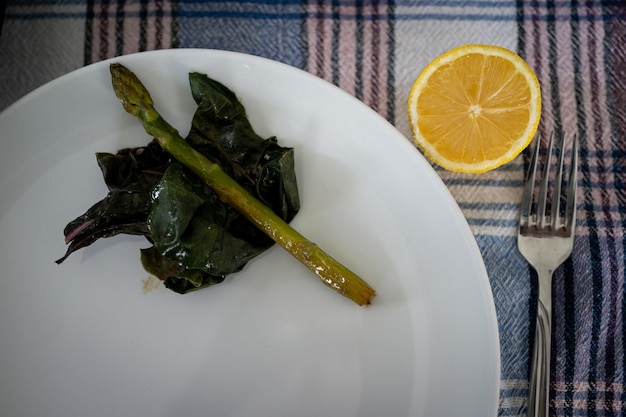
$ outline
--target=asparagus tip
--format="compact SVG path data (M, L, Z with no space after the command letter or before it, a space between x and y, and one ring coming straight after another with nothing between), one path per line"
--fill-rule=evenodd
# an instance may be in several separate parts
M119 63L111 63L110 70L113 88L116 96L119 98L125 110L133 116L140 116L141 112L153 108L153 102L148 91L135 74L123 65Z

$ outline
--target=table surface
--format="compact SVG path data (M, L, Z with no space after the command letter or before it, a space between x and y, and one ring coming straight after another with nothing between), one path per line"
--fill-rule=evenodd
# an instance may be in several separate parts
M0 111L37 87L75 69L107 58L140 51L167 48L208 48L244 52L280 61L307 71L334 84L366 103L410 138L405 106L411 85L426 64L449 48L468 43L490 43L508 48L523 56L535 71L542 86L543 110L539 133L546 137L552 130L580 138L579 195L574 253L554 275L552 413L558 416L621 416L626 394L624 387L626 364L624 357L626 302L624 285L626 200L623 173L626 163L626 10L621 1L505 1L495 0L355 1L212 2L163 0L156 1L8 0L0 33ZM525 416L528 390L529 354L535 315L535 274L518 252L516 243L517 221L529 149L506 166L481 175L459 174L435 168L463 211L481 251L493 291L500 333L502 367L499 416Z

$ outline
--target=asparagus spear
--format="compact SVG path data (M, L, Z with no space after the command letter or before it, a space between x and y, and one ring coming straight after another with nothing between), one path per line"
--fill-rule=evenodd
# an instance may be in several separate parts
M161 117L154 107L150 94L134 73L119 63L113 63L110 67L113 87L125 110L139 119L147 133L155 138L159 144L175 158L191 170L219 195L220 199L235 209L312 271L319 276L323 283L360 305L368 305L376 292L363 280L353 272L330 256L315 244L307 239L285 222L270 209L255 198L222 170L220 166L208 160L188 144L180 135L177 130Z

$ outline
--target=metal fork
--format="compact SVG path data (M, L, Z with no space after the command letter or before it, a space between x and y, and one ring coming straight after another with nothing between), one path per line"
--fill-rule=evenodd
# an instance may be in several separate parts
M522 202L518 234L518 249L536 271L538 276L538 309L530 381L527 417L549 417L552 297L552 273L571 255L575 232L578 159L578 140L575 135L573 139L569 178L562 194L562 183L565 162L564 135L560 135L557 146L560 148L555 175L552 182L552 193L549 192L550 162L554 144L554 132L549 139L542 177L536 202L533 198L541 141L538 136L526 181ZM561 212L561 198L565 199L564 215ZM550 210L547 212L547 202L551 198Z

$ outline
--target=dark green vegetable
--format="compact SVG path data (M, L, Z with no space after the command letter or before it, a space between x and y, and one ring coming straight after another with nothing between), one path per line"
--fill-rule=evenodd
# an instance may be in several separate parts
M152 141L148 146L131 149L123 149L116 154L97 153L97 160L109 191L107 196L65 228L66 239L70 244L66 255L57 262L61 262L73 252L94 242L100 238L123 234L144 235L154 246L142 251L142 264L147 271L163 280L166 286L176 292L184 293L222 282L226 275L240 271L247 262L273 245L273 241L244 217L219 199L217 194L171 157L156 141ZM290 221L299 210L299 199L295 174L292 149L279 146L275 138L263 139L255 133L247 119L244 108L234 94L221 84L201 74L191 73L190 80L193 96L199 103L187 141L206 157L218 164L235 178L252 194L267 205L286 221Z
M300 206L294 164L294 154L292 149L279 146L275 137L264 139L256 134L249 122L244 107L233 92L220 83L202 74L191 73L189 77L192 94L198 106L192 121L192 127L185 141L211 162L217 163L225 173L288 222L292 220Z
M221 202L218 196L195 176L177 162L169 167L161 180L153 190L153 206L147 221L154 244L159 253L168 258L179 262L188 268L200 270L215 276L226 275L241 270L248 261L273 245L275 243L229 206Z
M67 253L56 262L61 263L71 254L77 250L87 246L99 239L120 234L140 235L149 236L147 219L152 206L151 191L160 180L171 159L170 155L161 148L156 142L151 142L148 146L131 149L123 149L116 154L104 153L97 153L96 157L109 192L105 198L94 205L85 213L68 224L64 230L65 240L69 245Z
M226 274L239 271L251 259L277 242L319 276L325 284L361 305L368 304L375 293L366 283L288 225L299 209L299 202L292 149L280 147L275 138L261 139L253 130L246 116L244 108L233 92L221 84L201 74L190 73L191 92L198 105L188 137L184 139L155 110L148 92L134 74L120 64L111 64L114 90L128 112L138 117L144 127L164 151L161 156L155 151L154 166L143 165L140 151L106 157L109 162L103 172L106 182L114 184L108 196L66 227L66 241L71 242L68 252L61 262L73 251L103 237L119 233L143 234L155 245L142 251L142 263L146 270L163 280L167 287L177 292L184 293L222 282ZM95 225L99 218L116 220L116 208L106 202L123 190L128 194L135 194L120 211L136 214L134 225L112 223L117 225L117 233L102 232ZM83 230L90 230L86 237L82 236Z

